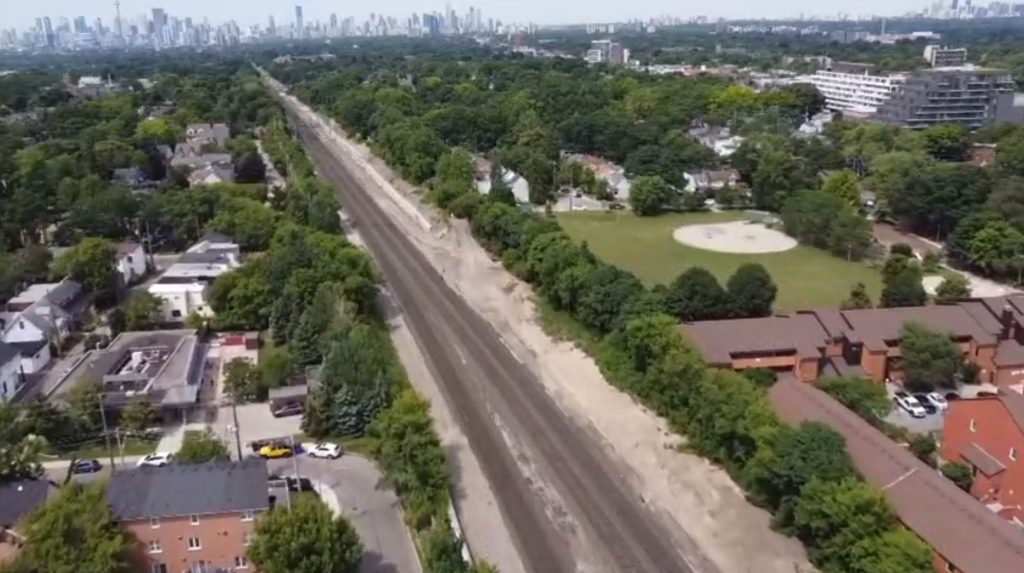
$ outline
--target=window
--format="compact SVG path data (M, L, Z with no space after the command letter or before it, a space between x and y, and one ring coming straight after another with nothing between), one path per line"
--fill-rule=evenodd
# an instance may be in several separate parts
M152 540L147 543L149 553L153 554L162 553L162 548L161 544L159 540Z
M1011 446L1009 453L1009 458L1012 460L1016 461L1017 459L1017 452L1016 448L1012 447Z
M192 573L206 573L206 563L203 559L198 561L193 561L191 567Z
M190 537L188 540L188 550L198 550L202 548L200 539L197 537Z
M975 419L971 418L969 424L969 428L971 432L975 432L976 430L976 424Z
M189 515L190 524L193 525L198 525L199 523L199 516L194 514Z
M251 544L252 540L252 533L245 533L243 539L243 546L248 546Z
M238 569L244 569L248 568L248 564L246 558L243 556L236 556L234 559L234 567Z
M242 517L242 521L252 521L254 518L254 512L250 510L245 510Z
M173 318L174 317L177 318L181 317L181 311L177 310L172 310L171 314Z
M159 517L151 517L150 520L150 527L154 529L159 528L160 526L160 521Z
M167 573L167 568L166 564L162 563L152 563L151 566L151 573Z

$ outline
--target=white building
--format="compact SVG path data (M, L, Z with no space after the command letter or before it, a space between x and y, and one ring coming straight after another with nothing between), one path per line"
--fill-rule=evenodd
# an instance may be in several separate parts
M871 65L836 62L831 69L820 70L804 79L816 87L826 100L826 108L833 111L850 112L865 114L871 114L896 91L906 78L903 74L873 75Z
M22 386L23 382L20 365L20 356L14 347L0 342L0 404L5 403L11 400Z
M116 254L115 265L118 273L121 279L121 284L126 286L132 284L146 274L147 269L144 250L141 245L131 242L122 242L116 246Z
M517 203L526 204L530 203L529 194L529 185L528 181L517 173L507 168L503 168L503 178L506 184L510 189ZM489 194L491 187L490 171L491 167L491 163L481 158L477 160L480 165L475 182L478 192L483 195Z
M181 323L190 315L211 316L212 312L208 304L208 291L210 286L217 277L240 267L241 263L240 247L230 237L217 233L208 233L189 249L154 283L147 288L149 292L163 301L163 318L166 323Z

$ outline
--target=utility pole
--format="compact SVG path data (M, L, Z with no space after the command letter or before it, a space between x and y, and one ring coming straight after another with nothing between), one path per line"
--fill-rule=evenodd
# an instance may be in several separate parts
M113 470L115 466L115 460L113 451L111 447L109 431L107 425L107 423L103 401L102 393L98 398L98 402L102 424L105 443L108 453L111 466L111 470Z
M233 430L236 446L237 458L239 462L243 459L239 425L237 413L237 407L235 398L232 395L231 404L233 420Z

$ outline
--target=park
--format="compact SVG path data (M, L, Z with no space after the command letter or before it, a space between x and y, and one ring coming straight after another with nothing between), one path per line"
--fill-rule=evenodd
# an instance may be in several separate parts
M705 267L723 283L741 264L753 262L763 265L771 275L779 290L775 306L780 312L839 305L848 295L853 284L864 283L870 296L876 300L881 288L880 272L865 262L847 261L823 250L798 244L791 237L753 221L750 214L734 210L730 212L675 213L652 217L638 217L630 213L616 212L583 212L561 213L557 217L564 230L575 240L583 242L601 259L634 273L649 286L670 283L679 273L693 266Z

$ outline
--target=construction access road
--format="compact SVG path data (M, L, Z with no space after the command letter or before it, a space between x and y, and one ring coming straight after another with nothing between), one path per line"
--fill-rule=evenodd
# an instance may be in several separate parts
M329 145L327 129L285 97L290 118L322 177L335 186L347 215L373 255L416 340L496 494L504 519L509 525L525 568L532 573L556 573L581 571L691 573L695 571L665 524L645 505L594 439L562 412L535 377L534 373L516 356L499 334L460 297L387 215Z

